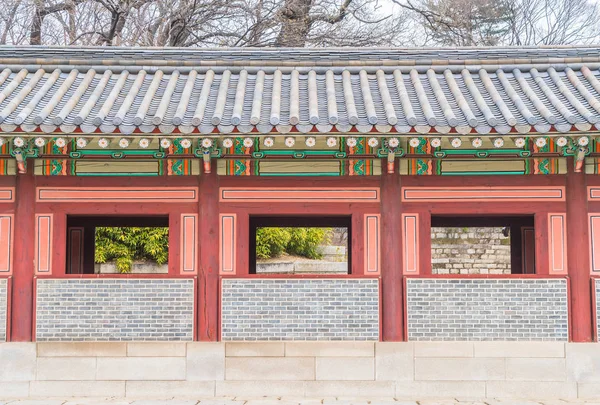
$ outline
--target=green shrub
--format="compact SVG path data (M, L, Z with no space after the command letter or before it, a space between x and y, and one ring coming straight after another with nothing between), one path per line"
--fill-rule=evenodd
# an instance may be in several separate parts
M168 227L96 227L96 236L95 263L104 263L114 260L118 271L121 273L130 273L134 261L138 260L143 261L153 261L160 265L164 264L168 262Z
M317 250L318 246L329 243L332 230L329 228L292 228L266 227L264 228L258 228L256 234L256 254L258 259L267 259L281 256L284 252L291 255L306 257L312 259L319 259L323 256Z

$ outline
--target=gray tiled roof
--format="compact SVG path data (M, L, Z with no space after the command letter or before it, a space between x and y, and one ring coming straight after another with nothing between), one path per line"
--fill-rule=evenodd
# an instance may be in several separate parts
M176 128L182 133L281 132L346 132L355 128L360 132L398 132L481 133L594 131L600 129L600 48L483 48L402 50L398 49L282 49L241 49L207 50L192 49L0 47L0 130L4 132L41 130L48 133L60 131L68 134L80 130L85 133L155 133L172 134ZM504 59L507 65L495 64Z

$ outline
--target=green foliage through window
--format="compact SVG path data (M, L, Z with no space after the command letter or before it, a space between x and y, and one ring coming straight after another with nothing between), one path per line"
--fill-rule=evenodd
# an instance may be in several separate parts
M168 227L97 227L95 238L95 263L105 263L110 261L114 261L118 271L121 273L130 273L134 261L151 261L161 265L168 262Z
M329 243L331 238L332 232L332 228L321 228L311 227L305 228L293 227L265 227L256 229L256 255L258 259L266 259L278 257L285 253L292 255L306 257L312 259L318 259L322 258L322 254L318 250L319 246Z

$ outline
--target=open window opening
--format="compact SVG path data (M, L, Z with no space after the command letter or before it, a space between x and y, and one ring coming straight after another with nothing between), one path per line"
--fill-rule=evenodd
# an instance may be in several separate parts
M320 217L314 216L292 217L268 217L250 216L250 252L249 269L251 274L301 274L305 275L332 274L349 274L351 267L351 216L342 216Z
M535 274L535 244L534 221L533 216L504 217L494 216L481 217L467 216L462 217L452 216L432 216L431 225L432 274Z
M67 216L67 274L119 274L124 273L147 274L168 274L169 229L168 216Z

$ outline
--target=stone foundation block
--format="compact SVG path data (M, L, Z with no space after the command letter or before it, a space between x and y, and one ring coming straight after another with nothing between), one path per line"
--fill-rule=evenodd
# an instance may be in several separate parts
M225 347L224 343L207 343L197 342L197 343L187 343L186 368L186 379L189 381L220 381L225 379Z
M543 399L554 399L559 398L564 399L577 398L577 384L573 382L528 382L506 381L491 381L487 383L487 397L492 398L513 398L534 399L538 400Z
M29 382L18 382L12 381L10 382L0 382L0 398L21 398L29 396Z
M188 397L192 398L211 397L215 395L215 381L128 381L126 384L126 397L139 398L145 397L156 398Z
M307 381L305 384L305 395L309 397L334 397L338 396L351 397L394 397L395 393L395 383L386 381Z
M316 359L316 380L355 380L362 381L375 380L375 363L373 357L350 357L346 358L342 357L320 357Z
M326 357L354 357L366 357L374 355L375 343L371 342L285 342L286 356L295 357L317 357L321 356Z
M37 367L36 380L68 380L75 381L96 380L96 358L76 357L47 357L45 358L38 358L37 363Z
M566 360L562 358L505 358L506 366L506 379L518 381L566 381L567 377L566 368Z
M566 345L567 373L568 381L585 382L583 383L596 382L600 383L600 344L569 343Z
M36 363L36 343L18 343L14 342L0 344L0 381L31 381L35 379Z
M38 357L123 357L127 355L127 350L126 343L108 342L39 342L37 345L37 353Z
M396 398L405 398L409 399L420 398L454 398L458 397L469 398L482 398L486 397L486 383L482 381L481 382L463 381L402 381L396 383Z
M305 390L304 383L301 381L216 381L216 395L219 396L255 397L266 396L305 396Z
M407 342L378 342L375 346L375 362L376 380L381 381L388 381L393 380L397 381L410 380L414 380L414 352L413 343Z
M285 355L285 344L282 342L231 342L225 344L225 355L228 357L282 357Z
M504 357L508 358L512 357L521 358L547 358L552 357L561 358L565 357L565 342L547 342L535 341L531 342L499 341L490 341L488 342L473 342L475 357Z
M145 380L186 380L186 362L185 358L177 357L138 357L116 358L108 358L105 357L97 359L97 380L116 381L130 380L134 381Z
M109 381L32 381L30 385L30 396L33 397L120 397L125 397L125 382Z
M504 359L486 358L415 358L415 380L433 380L442 381L446 380L463 381L505 380L505 364Z
M186 345L184 344L173 342L143 342L141 343L127 343L127 356L134 357L186 357Z
M303 358L285 357L281 358L263 357L253 357L243 358L226 358L225 363L225 380L252 380L256 381L265 380L315 380L315 358Z
M428 342L414 342L414 349L415 357L435 357L439 358L444 357L473 357L474 353L473 342Z

